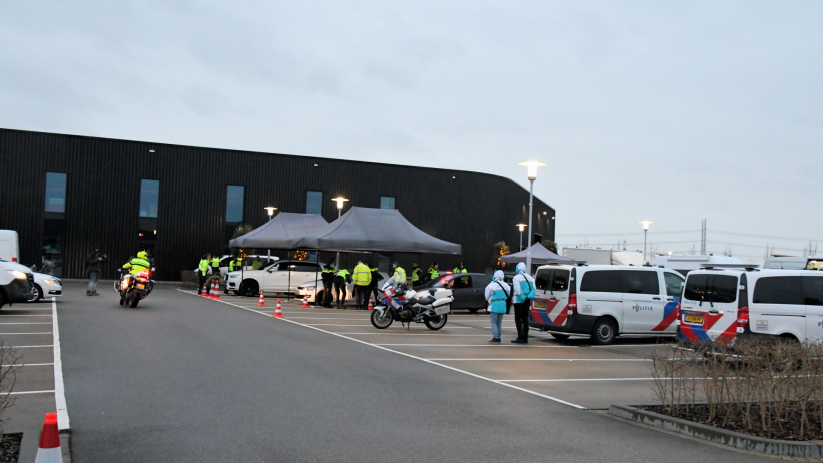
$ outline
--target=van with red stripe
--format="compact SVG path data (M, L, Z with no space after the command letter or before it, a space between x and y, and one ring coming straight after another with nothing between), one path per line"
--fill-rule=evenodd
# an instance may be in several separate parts
M683 288L684 277L675 271L661 268L611 265L547 265L539 267L535 275L536 289L530 312L530 327L544 331L559 339L566 339L571 335L588 335L596 344L611 344L619 335L640 336L676 336L676 311Z
M823 340L823 276L819 271L797 270L756 269L750 268L711 268L690 272L687 279L677 321L678 338L686 341L721 344L733 344L739 338L754 337L818 341Z

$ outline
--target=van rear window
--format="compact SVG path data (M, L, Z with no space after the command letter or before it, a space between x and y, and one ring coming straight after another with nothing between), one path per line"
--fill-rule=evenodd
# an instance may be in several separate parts
M724 303L732 303L737 299L738 278L734 276L724 275L698 274L690 274L686 282L686 286L684 292L684 298L690 300L703 302Z
M543 290L549 290L549 278L552 270L538 270L535 277L535 283L536 289Z
M552 280L551 291L564 291L568 290L568 284L570 272L567 270L555 270L553 274Z

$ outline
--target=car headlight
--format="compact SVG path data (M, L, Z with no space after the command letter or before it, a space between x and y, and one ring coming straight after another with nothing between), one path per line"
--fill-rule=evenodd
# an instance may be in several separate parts
M55 283L55 281L50 279L44 279L44 283L48 284L49 285L54 285Z
M315 290L315 286L307 286L309 287L300 288L306 291L311 291Z
M25 273L21 271L13 270L8 270L6 271L16 279L26 279L27 277Z
M62 281L57 278L53 278L54 284L62 286Z
M231 274L230 276L229 274L229 279L235 279L239 278L239 275L235 274Z

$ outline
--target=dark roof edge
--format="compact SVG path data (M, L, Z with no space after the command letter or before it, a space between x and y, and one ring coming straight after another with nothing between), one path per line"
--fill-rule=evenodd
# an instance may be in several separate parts
M309 160L314 159L325 159L333 161L352 162L386 166L400 167L418 169L435 170L449 172L464 172L498 178L508 180L516 185L526 191L524 187L520 185L511 178L500 175L482 172L434 167L418 166L369 161L365 161L346 159L339 159L320 156L311 156L305 155L244 150L228 148L219 148L211 147L147 141L123 139L95 136L53 132L49 132L19 129L15 129L0 127L0 131L16 132L32 134L53 135L78 138L103 140L121 142L149 144L156 146L169 146L187 148L229 151L239 153L243 153L280 156L299 157ZM541 202L554 211L552 207L540 199L535 194L535 199Z

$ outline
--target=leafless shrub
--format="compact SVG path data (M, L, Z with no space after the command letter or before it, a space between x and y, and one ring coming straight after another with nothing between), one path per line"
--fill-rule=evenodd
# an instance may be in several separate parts
M4 425L7 419L4 412L14 404L14 397L10 394L13 390L16 382L16 372L19 367L19 363L20 357L15 349L4 341L0 339L0 437L2 436Z
M823 345L816 343L805 343L765 340L742 342L739 338L733 347L705 344L673 345L666 349L656 350L653 356L654 391L663 413L772 438L818 439L823 437Z

